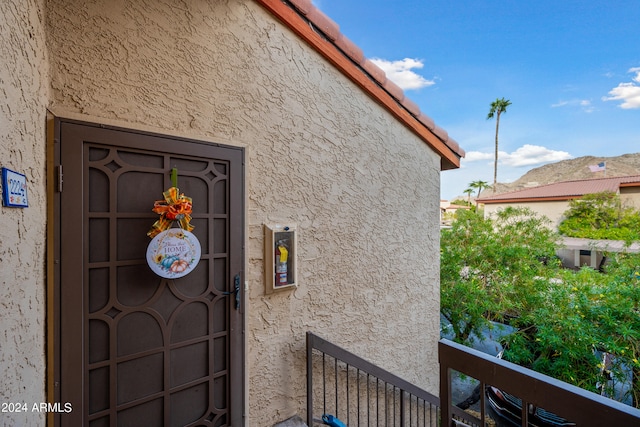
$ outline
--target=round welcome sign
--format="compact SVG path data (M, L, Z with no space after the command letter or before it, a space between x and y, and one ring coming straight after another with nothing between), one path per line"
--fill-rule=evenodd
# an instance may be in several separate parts
M193 270L197 265L200 259L201 253L201 247L198 240L195 235L186 230L178 228L173 228L161 232L154 237L148 246L146 256L148 264L153 272L164 278L169 278L173 279L185 276Z

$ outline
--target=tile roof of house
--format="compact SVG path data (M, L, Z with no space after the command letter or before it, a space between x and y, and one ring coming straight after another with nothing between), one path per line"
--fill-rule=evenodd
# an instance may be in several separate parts
M559 182L496 195L492 196L479 198L477 201L484 204L514 202L533 201L566 200L576 198L589 194L607 191L617 192L621 187L632 186L636 186L640 187L640 175L616 177L580 180Z
M255 0L263 6L315 49L377 102L388 110L392 115L415 133L441 156L441 170L459 168L461 158L466 154L454 139L450 138L447 131L436 125L432 119L421 111L417 105L407 97L399 86L387 78L384 71L364 56L361 49L340 32L339 26L315 6L312 4L312 0Z
M443 208L448 210L451 209L471 209L471 207L469 206L453 204L451 204Z

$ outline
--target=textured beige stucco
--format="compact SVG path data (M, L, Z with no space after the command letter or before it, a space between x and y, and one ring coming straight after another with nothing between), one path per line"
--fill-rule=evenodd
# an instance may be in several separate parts
M512 203L493 203L484 205L484 211L486 217L494 215L498 211L510 206L513 207L524 207L530 209L540 216L544 216L551 221L547 225L550 229L557 230L557 227L564 218L564 214L569 207L569 202L565 200L559 201L530 202Z
M565 219L564 214L570 207L570 202L567 200L560 200L556 201L527 202L513 203L493 203L484 205L485 216L489 216L494 215L497 211L505 208L509 206L518 207L528 207L538 214L547 217L550 221L549 227L556 230L561 222ZM640 192L634 187L622 188L619 193L623 206L637 209L640 204Z
M621 201L623 206L630 207L636 209L640 209L640 188L636 187L622 187L619 191Z
M435 393L438 385L437 344L439 333L439 246L438 217L440 159L430 148L252 0L124 1L49 0L46 4L51 96L47 105L56 115L201 139L246 147L246 196L248 305L246 315L247 425L267 426L305 411L305 332L310 330ZM32 76L8 107L13 135L2 147L3 160L15 156L18 170L26 170L33 180L32 209L3 211L18 230L2 229L2 280L11 283L1 290L3 312L15 313L14 325L3 321L2 367L18 371L10 379L33 398L41 398L44 386L44 280L43 275L45 207L44 178L44 126L47 68L41 27L35 30L35 45L22 60L24 70L2 70L0 91L12 88L3 79ZM298 233L298 289L265 295L263 275L263 223L297 223ZM36 3L11 0L9 8L42 14ZM21 55L19 47L29 43L28 29L21 26L22 38L6 48L14 55ZM6 336L13 347L5 351ZM5 259L12 270L5 271Z
M556 230L561 222L565 219L564 214L570 207L570 200L557 200L555 201L548 201L508 203L492 203L484 205L485 216L489 216L493 215L498 211L510 206L515 207L528 207L539 215L547 217L550 221L549 228ZM626 188L622 187L619 192L620 198L623 206L637 209L640 205L640 191L635 187L630 187Z
M32 404L45 401L45 237L46 215L45 166L45 113L48 82L44 33L44 0L11 0L0 2L0 165L26 175L28 187L29 208L0 207L0 310L0 403L7 402ZM21 426L44 425L44 415L32 412L29 405L29 413L0 412L0 426Z

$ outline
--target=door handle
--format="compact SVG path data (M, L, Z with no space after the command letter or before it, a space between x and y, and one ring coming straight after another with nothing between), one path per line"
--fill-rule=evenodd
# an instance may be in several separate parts
M240 307L241 297L240 278L240 274L236 274L234 278L234 283L235 303L235 307L237 311Z
M235 275L234 280L234 290L230 292L224 292L221 294L226 295L234 295L235 301L235 308L237 311L240 307L241 299L240 274L239 273Z

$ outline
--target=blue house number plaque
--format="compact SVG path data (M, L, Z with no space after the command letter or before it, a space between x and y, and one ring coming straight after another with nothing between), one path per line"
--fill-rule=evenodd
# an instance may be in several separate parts
M28 207L27 186L25 175L16 172L3 167L2 170L2 197L3 205L7 207L17 207L21 208Z

